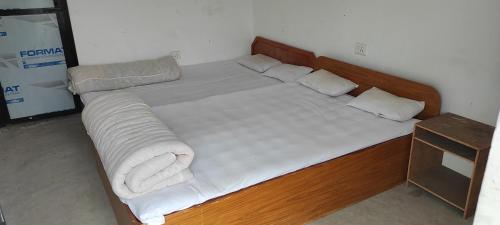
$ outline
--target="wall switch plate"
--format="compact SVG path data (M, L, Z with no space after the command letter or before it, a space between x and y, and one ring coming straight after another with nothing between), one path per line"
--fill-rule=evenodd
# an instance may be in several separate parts
M355 46L355 54L357 55L366 56L367 44L359 42L357 42Z
M171 52L170 53L170 54L178 63L181 59L181 51L179 50L175 50Z

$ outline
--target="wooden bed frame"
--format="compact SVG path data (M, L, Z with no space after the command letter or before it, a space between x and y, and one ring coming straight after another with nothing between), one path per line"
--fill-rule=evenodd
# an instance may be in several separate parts
M261 37L257 36L251 46L251 51L252 55L259 54L263 54L279 60L283 63L309 67L313 68L315 65L316 57L314 53L310 51L305 50L291 46L278 42Z
M165 215L167 225L194 225L231 224L256 225L263 224L286 225L303 224L387 190L405 181L406 177L411 141L411 136L407 135L319 164L246 188L240 191L217 198L181 211ZM324 57L315 58L313 53L262 38L257 36L252 46L252 54L265 54L279 59L283 62L314 67L316 69L325 69L352 80L361 86L357 89L350 93L356 96L366 89L375 86L394 94L427 102L424 111L416 117L423 120L440 114L440 101L439 93L432 87ZM99 173L116 216L119 225L137 225L141 224L133 215L127 205L123 204L113 192L97 152L95 149Z

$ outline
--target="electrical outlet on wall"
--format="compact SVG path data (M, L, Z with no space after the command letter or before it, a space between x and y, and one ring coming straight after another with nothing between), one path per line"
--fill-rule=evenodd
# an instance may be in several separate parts
M355 46L355 54L357 55L366 56L367 44L365 43L357 42Z
M179 50L175 50L171 52L170 53L170 54L178 63L181 59L181 51Z

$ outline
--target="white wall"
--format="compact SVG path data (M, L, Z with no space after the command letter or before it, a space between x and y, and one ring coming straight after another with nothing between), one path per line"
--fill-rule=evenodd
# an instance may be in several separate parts
M500 1L496 0L423 0L419 1L399 0L358 1L340 0L254 0L254 29L256 34L282 41L314 51L319 55L324 55L432 85L441 92L443 104L442 110L457 113L493 125L496 121L497 113L500 107ZM356 41L368 44L366 57L354 55L354 48Z
M483 181L481 191L474 221L474 225L493 225L500 224L500 215L497 210L500 209L500 173L497 172L500 171L500 131L498 128L495 132L493 140L492 147L490 151L488 162ZM497 127L500 127L500 119L497 124Z
M181 64L190 64L234 58L249 53L250 44L254 36L253 31L252 4L251 0L105 0L67 0L80 64L89 64L119 62L141 59L148 59L168 54L174 50L181 50Z

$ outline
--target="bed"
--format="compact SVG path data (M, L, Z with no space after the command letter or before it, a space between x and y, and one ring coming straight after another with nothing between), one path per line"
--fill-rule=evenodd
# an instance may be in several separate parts
M185 209L165 215L166 224L301 224L386 190L400 183L405 179L410 146L410 135L403 135L365 148L342 155L337 155L334 159L311 165L293 172L288 172L282 175L224 195ZM314 61L315 69L325 69L347 78L359 84L359 88L349 94L355 96L371 87L375 86L401 96L426 102L426 108L416 118L423 119L438 115L440 111L440 100L439 95L432 87L366 69L324 57L320 57ZM131 211L129 207L121 202L112 191L98 156L97 161L100 174L116 215L119 224L141 224ZM220 98L225 101L233 95L251 96L260 94L257 90L245 90L238 93L211 97L190 102L175 104L169 110L159 106L158 111L167 110L171 113L191 107L196 107L209 101L216 101ZM252 46L252 54L260 53L274 57L286 62L288 47L278 43L266 41L264 45L260 42ZM278 97L280 92L295 89L306 94L311 94L300 87L287 84L281 84L261 88ZM349 96L344 96L345 100L339 99L340 102L349 100ZM301 64L290 59L289 63ZM323 134L324 138L329 134Z
M125 90L133 93L139 96L150 106L156 106L194 100L212 96L273 85L282 83L275 79L263 76L259 73L238 64L235 59L228 60L185 66L181 66L182 71L182 75L181 79L174 81L127 88ZM310 67L314 67L315 56L312 52L289 46L267 39L261 37L257 37L252 44L252 52L260 52L270 55L284 63ZM84 106L97 97L113 91L86 92L80 96Z

